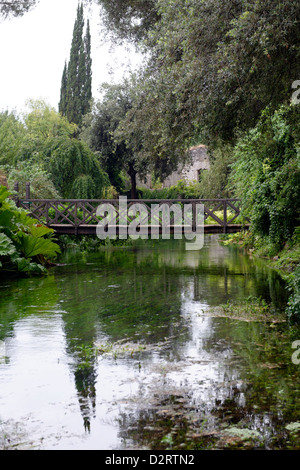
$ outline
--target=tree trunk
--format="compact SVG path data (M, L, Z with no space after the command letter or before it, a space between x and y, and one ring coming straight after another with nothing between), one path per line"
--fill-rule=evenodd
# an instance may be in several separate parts
M137 199L136 182L136 175L137 173L134 168L133 165L130 165L129 168L129 172L128 172L131 179L131 199Z
M0 172L0 187L1 185L7 187L8 189L8 184L6 176L4 173Z

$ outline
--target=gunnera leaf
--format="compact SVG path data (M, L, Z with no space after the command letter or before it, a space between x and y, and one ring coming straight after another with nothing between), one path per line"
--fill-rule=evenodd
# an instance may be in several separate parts
M13 243L8 236L3 233L0 233L0 256L9 256L16 252L16 249Z

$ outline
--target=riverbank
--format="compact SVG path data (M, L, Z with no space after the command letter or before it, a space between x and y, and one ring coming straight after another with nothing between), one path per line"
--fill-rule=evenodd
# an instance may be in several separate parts
M220 243L225 246L236 246L251 256L264 259L270 268L277 271L280 276L286 281L290 292L290 296L287 308L287 314L292 320L300 321L300 253L299 232L297 232L292 239L287 242L280 251L261 237L257 237L250 231L230 235L225 235L220 238Z

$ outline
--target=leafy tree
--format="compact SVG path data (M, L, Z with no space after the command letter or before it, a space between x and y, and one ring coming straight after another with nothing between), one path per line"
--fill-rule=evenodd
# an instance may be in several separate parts
M135 42L139 42L146 37L147 33L153 26L156 22L158 18L156 7L156 0L97 0L97 2L102 8L101 16L105 26L106 26L107 32L112 33L112 37L119 40L131 40Z
M25 122L28 133L26 141L23 150L23 154L22 158L27 160L29 156L34 157L35 161L42 165L50 176L58 193L65 198L100 198L104 190L108 183L106 174L101 168L97 158L87 146L73 137L77 127L75 124L69 123L67 119L43 102L31 102L31 111L25 118Z
M244 214L250 217L254 234L264 237L279 250L285 242L292 238L296 226L300 225L299 203L300 197L300 170L299 151L300 131L299 122L300 112L298 107L290 106L281 106L274 112L268 108L263 112L258 124L239 140L235 148L236 161L233 165L230 180L230 186L235 190L235 194L242 199Z
M66 139L71 139L77 130L77 125L69 123L66 117L61 116L57 111L42 100L32 100L28 102L29 110L23 117L25 128L25 132L20 146L15 156L15 164L20 161L35 161L39 163L45 163L46 155L45 151L56 143L57 144Z
M110 186L107 175L102 169L98 160L94 154L84 142L81 142L76 139L63 140L54 144L53 147L48 149L48 157L46 167L50 174L56 188L63 198L86 199L98 199L102 197L106 187Z
M15 181L19 183L19 198L25 198L26 194L26 183L30 182L31 185L30 190L32 199L58 199L60 196L53 183L49 174L46 172L41 163L30 160L24 161L18 163L15 168L10 169L8 176L8 183L10 188L13 188Z
M59 110L62 115L66 115L67 109L67 99L68 79L68 71L67 62L65 62L61 83L60 95Z
M82 120L82 116L90 110L90 102L92 98L92 71L91 48L91 37L89 20L87 23L86 35L83 38L84 18L83 3L77 7L77 15L74 26L70 57L68 65L65 62L62 78L60 97L59 110L62 115L67 117L70 122L80 125Z
M228 184L229 176L230 178L232 164L233 164L237 157L234 153L234 148L230 145L223 145L225 144L217 146L214 150L210 152L210 169L203 172L199 185L199 192L198 197L202 198L213 199L226 198L234 196L232 189Z
M129 81L125 80L123 84L117 85L103 84L103 96L102 100L95 103L92 112L86 117L81 136L98 155L101 163L109 176L112 185L121 191L122 182L120 174L124 169L130 178L131 184L131 199L137 199L136 180L137 174L145 175L150 162L136 158L136 156L126 141L118 136L116 132L120 123L130 109L132 105L131 87Z
M23 141L25 133L25 127L20 121L17 115L13 112L10 113L7 111L0 113L0 165L12 165L14 161L15 157L18 153Z
M0 1L0 17L7 18L13 16L13 17L20 16L21 16L27 12L35 6L39 1L40 0L28 0L24 1L18 0L10 0L8 1Z
M68 121L66 117L61 116L54 108L42 100L29 100L27 103L29 110L24 116L24 120L26 128L32 139L44 139L61 137L66 138L72 137L77 132L77 125Z
M149 61L140 74L138 97L129 112L123 127L125 140L132 134L141 136L139 143L133 150L153 158L159 157L157 161L163 172L182 158L191 143L203 143L216 146L222 141L235 143L237 129L246 130L254 126L263 109L269 105L275 108L279 104L290 100L292 82L300 75L299 46L300 38L299 34L300 6L298 1L266 0L208 0L201 2L194 0L157 0L159 20L148 32L147 39Z
M11 185L19 179L21 186L20 190L24 190L24 185L27 181L31 182L33 196L40 197L58 197L58 195L65 198L100 198L108 183L108 179L105 173L101 168L98 159L86 145L73 137L77 129L76 125L71 123L53 108L42 101L29 101L29 112L23 116L24 126L24 134L15 156L13 164L14 169L9 168L9 180Z

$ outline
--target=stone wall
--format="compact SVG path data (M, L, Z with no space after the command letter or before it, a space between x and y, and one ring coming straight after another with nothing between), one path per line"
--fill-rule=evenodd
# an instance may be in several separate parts
M199 181L199 173L204 170L208 170L210 168L210 164L209 157L207 151L207 147L203 145L192 147L189 151L191 155L191 163L178 169L178 170L170 175L163 183L163 187L169 187L174 185L180 180L185 180L186 182Z
M170 175L170 176L163 181L163 187L165 188L176 185L177 181L184 180L188 182L199 181L199 177L202 171L210 169L210 163L206 145L198 145L198 146L192 147L189 151L191 156L191 160L190 164L178 168L178 170ZM138 181L137 185L140 187L145 187L152 190L151 179L149 176L146 182Z

